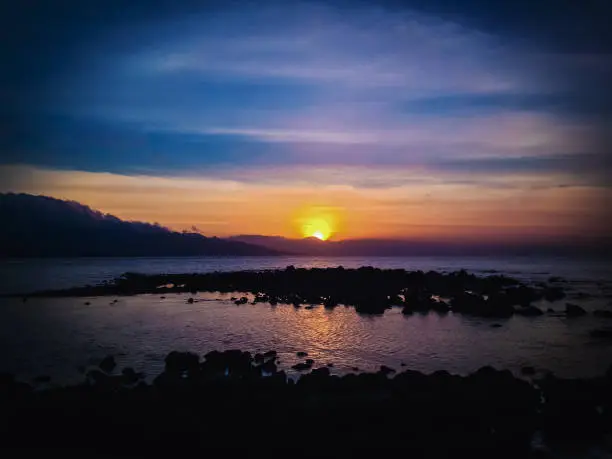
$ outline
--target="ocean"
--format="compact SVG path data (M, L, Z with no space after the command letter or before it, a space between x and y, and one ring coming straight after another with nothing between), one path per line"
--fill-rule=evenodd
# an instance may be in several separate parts
M539 375L551 371L561 376L593 376L603 373L612 363L612 343L591 338L588 332L612 321L591 316L575 319L552 315L537 317L514 317L502 320L433 313L405 317L397 307L377 317L358 315L353 308L339 307L329 311L317 304L308 309L266 304L236 306L228 294L200 293L159 296L150 294L125 297L65 298L31 298L24 302L21 297L0 298L0 371L11 372L26 381L43 374L60 383L81 381L85 371L107 355L114 355L120 367L130 366L153 377L162 371L165 354L173 350L188 350L202 354L214 349L240 349L255 352L278 350L282 366L294 377L298 374L289 368L297 362L296 352L304 351L320 366L332 364L332 373L343 374L358 369L371 371L383 364L399 370L404 367L426 372L441 370L464 374L486 365L510 370L520 376L523 366L533 366ZM273 269L286 267L367 266L413 270L455 271L462 268L479 275L505 274L530 282L544 281L553 275L565 278L568 297L560 302L537 304L544 309L562 310L567 301L579 304L588 310L612 308L612 278L610 266L604 262L587 260L483 257L466 258L440 257L331 258L313 257L238 257L198 258L125 258L6 260L0 262L0 293L26 293L38 290L96 284L127 272L170 273ZM191 296L196 300L191 304L185 300Z

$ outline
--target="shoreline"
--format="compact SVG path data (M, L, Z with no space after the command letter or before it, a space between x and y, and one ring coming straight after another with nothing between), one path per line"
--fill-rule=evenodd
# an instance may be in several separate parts
M357 269L333 268L297 268L289 266L284 269L231 271L183 274L150 274L126 273L122 276L96 285L41 291L28 294L7 294L2 297L23 297L24 301L29 297L77 297L128 296L142 294L160 294L210 292L232 293L239 292L251 294L252 298L241 296L233 299L236 305L249 303L289 304L298 307L319 304L331 309L339 305L354 307L357 313L380 315L392 307L400 307L405 315L432 311L442 314L451 312L477 316L503 319L516 315L532 317L554 314L572 318L586 315L587 311L577 304L566 302L563 310L552 309L552 304L567 299L566 279L552 276L545 282L528 283L508 276L491 273L487 275L470 274L464 270L443 273L435 271L409 271L402 269L386 269L363 267ZM612 309L600 309L592 313L597 317L612 318ZM532 303L548 302L550 306L545 311Z
M154 451L160 448L203 450L214 448L263 447L265 451L305 447L346 450L352 447L394 448L434 457L460 452L480 457L549 457L543 447L534 452L533 439L539 435L551 451L568 449L586 450L596 445L604 449L612 433L612 365L603 376L587 379L560 379L551 374L528 382L515 377L508 371L484 367L464 377L442 371L426 374L411 370L395 371L382 365L377 372L333 376L327 367L314 368L304 355L299 355L312 370L294 382L276 367L276 351L259 354L232 350L208 352L204 357L188 352L172 352L165 357L165 370L149 385L133 370L125 367L119 375L113 357L104 358L83 384L37 390L4 374L0 376L0 397L4 410L3 443L5 447L18 446L31 436L47 447L87 447L103 453L132 452Z

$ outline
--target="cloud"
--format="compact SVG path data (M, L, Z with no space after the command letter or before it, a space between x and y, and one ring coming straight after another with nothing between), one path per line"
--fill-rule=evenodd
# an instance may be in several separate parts
M539 183L536 177L516 177L506 180L506 186L495 186L495 180L473 183L448 182L435 175L416 174L401 184L398 178L402 173L392 169L370 170L366 168L354 168L338 172L334 168L313 170L293 169L249 171L252 181L240 176L208 178L196 177L162 177L151 175L128 176L116 174L50 170L11 166L0 171L2 175L17 176L16 185L4 182L0 191L12 190L75 200L125 219L159 222L174 229L184 229L195 225L207 234L223 236L246 232L263 234L300 235L296 220L307 206L335 209L343 223L339 230L341 237L422 237L425 226L430 237L451 237L464 227L488 240L499 238L502 233L495 228L511 228L514 235L567 238L596 230L597 222L606 214L612 193L610 189L585 186L528 188L527 183ZM345 180L338 181L337 173L343 173L353 181L368 180L374 176L396 182L390 186L369 188L347 185ZM320 182L313 182L309 176L318 175Z

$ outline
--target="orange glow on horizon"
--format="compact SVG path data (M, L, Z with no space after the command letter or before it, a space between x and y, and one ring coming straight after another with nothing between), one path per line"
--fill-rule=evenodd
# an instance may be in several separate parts
M299 217L295 218L298 225L302 236L305 238L313 237L322 241L328 240L337 230L338 223L337 210L329 208L319 207L312 207L304 209L298 210Z
M280 236L288 238L315 237L324 240L369 239L404 239L430 241L459 241L492 242L529 241L585 237L605 237L609 232L606 224L612 192L609 188L580 185L557 187L553 178L542 187L542 177L514 176L496 181L491 185L429 181L382 187L360 187L298 183L250 183L223 179L174 177L131 176L108 173L38 169L27 166L0 167L7 176L20 177L20 187L2 191L24 192L74 200L126 220L157 222L178 232L196 226L203 235L223 237L242 234ZM360 173L371 178L373 171L354 170L352 176L359 178ZM294 176L287 168L281 176Z

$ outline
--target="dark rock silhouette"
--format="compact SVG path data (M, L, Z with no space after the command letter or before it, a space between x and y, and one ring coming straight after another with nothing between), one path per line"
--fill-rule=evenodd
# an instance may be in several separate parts
M594 316L604 318L612 318L612 311L610 310L596 310L593 312Z
M568 317L578 317L583 316L587 314L587 311L583 308L578 305L570 303L566 303L566 305L565 312Z
M112 373L112 372L116 366L116 363L114 358L112 355L108 355L110 356L107 356L103 359L102 360L99 365L99 368L106 373Z
M302 362L301 362L292 366L291 368L297 371L304 371L309 369L312 367L312 363Z
M544 298L544 287L538 288L526 285L513 278L497 275L481 277L461 271L445 274L432 271L427 272L363 267L358 269L330 268L303 269L290 266L283 270L151 275L128 273L112 281L98 285L34 293L29 296L71 296L126 295L147 293L218 292L247 292L254 295L254 303L268 302L272 305L288 304L298 308L302 305L322 304L329 309L341 304L354 307L358 314L381 314L393 307L401 307L404 314L435 312L441 314L452 312L492 318L507 318L516 313L535 316L540 314L531 302ZM248 303L249 299L245 296L233 301L239 305Z
M530 317L540 316L544 314L544 312L540 309L534 306L526 306L528 307L519 308L516 312L517 314Z
M299 378L296 384L274 366L271 359L258 366L249 352L231 350L223 352L211 351L201 360L198 355L186 352L173 352L166 357L166 369L151 385L137 379L137 373L125 368L122 376L109 376L98 370L92 372L88 382L75 386L38 391L6 374L0 374L0 400L4 412L0 424L4 448L23 446L24 439L31 438L48 448L76 447L107 456L116 455L120 444L122 454L150 454L169 449L199 454L215 448L253 447L273 432L276 440L265 448L268 453L277 449L284 454L295 444L295 435L315 426L324 428L320 440L328 451L345 451L347 438L359 439L360 448L367 446L400 449L409 457L444 457L497 458L538 457L531 454L531 440L536 431L542 432L549 445L565 445L574 452L589 448L611 433L610 414L612 410L612 366L604 376L588 379L560 379L550 374L531 383L515 378L510 372L484 367L465 377L441 371L428 375L410 369L391 375L392 369L383 366L377 373L332 375L327 367L317 368ZM525 367L524 372L532 375L533 368Z
M594 338L601 339L612 340L612 329L610 328L604 328L600 329L596 329L590 332L590 336Z

